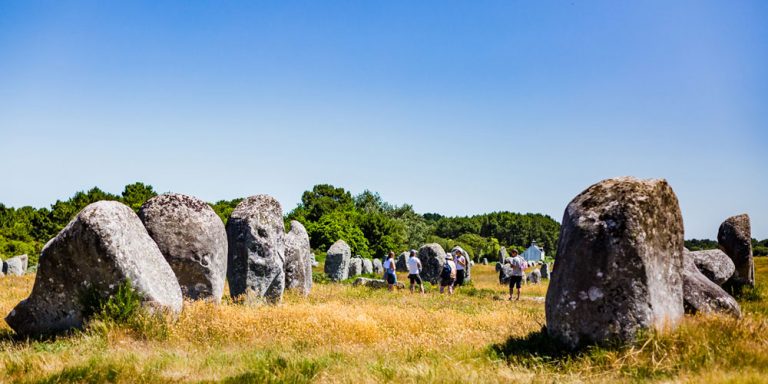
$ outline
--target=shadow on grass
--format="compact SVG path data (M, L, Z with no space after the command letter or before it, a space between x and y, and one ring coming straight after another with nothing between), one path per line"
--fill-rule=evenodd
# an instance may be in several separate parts
M532 332L525 336L521 337L510 337L506 342L492 345L489 352L494 356L508 361L514 364L523 365L527 367L536 366L543 364L552 364L557 365L569 361L584 353L583 349L572 350L558 340L549 336L545 325L538 331Z

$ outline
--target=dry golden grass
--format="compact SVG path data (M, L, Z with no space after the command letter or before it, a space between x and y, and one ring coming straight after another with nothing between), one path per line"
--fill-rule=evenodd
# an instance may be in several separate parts
M639 345L620 349L593 349L577 354L558 354L546 349L549 342L540 332L544 320L543 297L547 285L524 286L521 302L506 302L506 287L498 285L493 266L478 266L473 270L474 286L463 288L453 296L437 294L433 288L425 295L355 288L345 284L316 284L309 299L288 293L282 305L249 307L225 301L222 305L187 303L181 316L175 321L147 318L139 328L94 321L86 330L47 341L16 341L5 323L0 324L0 382L234 382L352 382L356 383L381 382L607 382L644 380L694 382L761 382L768 371L768 326L764 300L745 304L746 317L738 321L722 318L691 317L672 335L648 335ZM6 313L30 292L34 276L0 278L0 313ZM759 278L768 278L768 263L758 261Z

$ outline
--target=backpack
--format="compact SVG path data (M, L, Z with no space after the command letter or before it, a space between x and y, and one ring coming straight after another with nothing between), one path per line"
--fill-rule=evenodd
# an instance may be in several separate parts
M449 263L446 261L443 266L440 276L441 278L445 279L449 279L451 276L452 269Z

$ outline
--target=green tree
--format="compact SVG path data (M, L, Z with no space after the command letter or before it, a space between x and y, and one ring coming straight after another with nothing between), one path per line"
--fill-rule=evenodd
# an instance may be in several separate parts
M152 186L140 182L136 182L132 184L126 185L122 193L122 202L130 207L136 212L137 212L144 203L149 199L157 195Z

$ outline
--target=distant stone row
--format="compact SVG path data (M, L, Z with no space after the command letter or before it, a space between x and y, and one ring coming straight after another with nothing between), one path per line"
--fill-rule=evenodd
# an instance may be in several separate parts
M365 259L359 256L352 257L350 247L342 240L338 240L328 249L324 269L325 273L331 281L342 281L362 274L373 273L378 274L383 272L382 261L378 259ZM446 253L442 246L436 243L431 243L422 246L418 251L418 257L422 264L421 278L433 284L437 284L440 278L440 273L446 261ZM410 252L402 252L395 261L397 272L408 272L407 261ZM451 254L459 250L464 256L469 261L469 254L461 247L457 246L452 249ZM465 281L469 281L471 277L471 263L467 263Z
M312 256L307 232L299 222L292 221L290 233L285 233L282 209L275 199L264 194L246 198L234 209L226 227L212 209L202 200L182 194L163 194L148 200L136 215L128 206L112 201L100 201L86 207L53 239L43 247L32 293L15 307L6 318L6 322L20 335L49 334L83 326L85 304L82 299L85 294L94 294L104 299L110 297L122 283L129 281L148 307L178 313L182 309L183 299L221 301L225 280L229 282L230 295L248 301L261 300L273 303L281 300L285 288L295 289L307 296L312 288Z
M746 214L726 219L719 228L718 241L722 250L690 252L683 247L684 227L677 197L665 180L641 180L629 177L621 177L602 181L590 187L573 199L566 208L560 232L557 255L546 297L547 332L573 349L584 344L633 341L639 330L653 328L661 330L674 328L685 313L723 313L737 317L741 315L738 303L726 291L737 292L748 286L754 286L754 265L752 256L750 220Z

